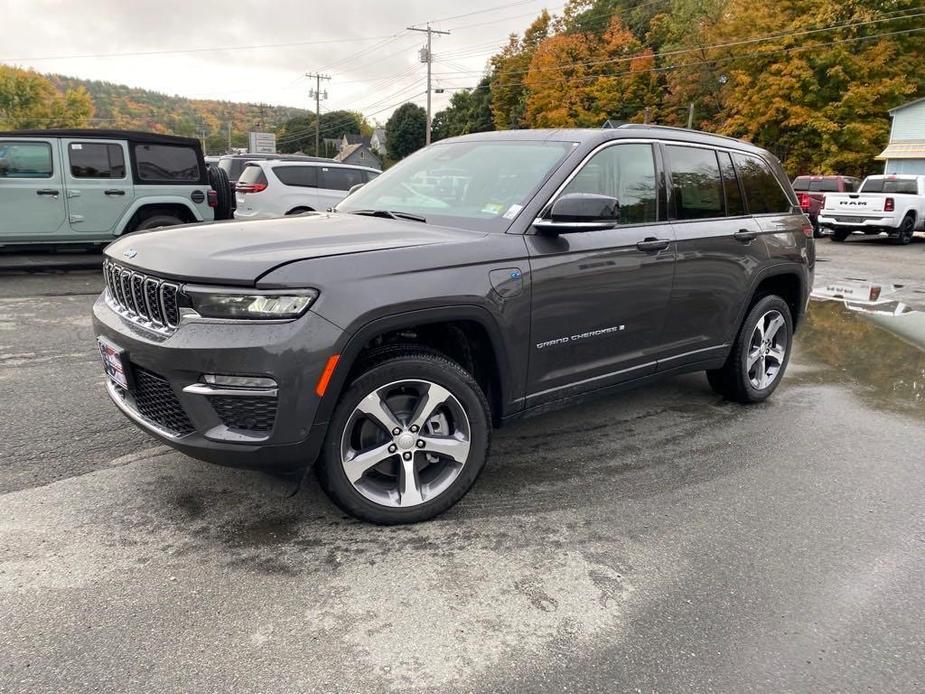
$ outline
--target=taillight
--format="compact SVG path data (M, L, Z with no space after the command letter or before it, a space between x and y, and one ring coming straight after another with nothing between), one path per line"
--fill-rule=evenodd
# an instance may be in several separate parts
M811 238L813 237L813 227L811 223L808 219L804 219L802 230L803 233L806 237Z
M803 211L808 211L810 208L810 198L809 194L805 193L799 193L798 197L800 206Z
M218 198L216 190L209 190L207 193L207 198L208 206L213 208L217 207L218 203Z
M893 212L895 209L895 203L894 198L890 197L886 197L884 205L884 211L889 212Z
M267 184L261 183L243 184L239 183L236 187L236 191L244 193L257 193L261 192L267 188Z

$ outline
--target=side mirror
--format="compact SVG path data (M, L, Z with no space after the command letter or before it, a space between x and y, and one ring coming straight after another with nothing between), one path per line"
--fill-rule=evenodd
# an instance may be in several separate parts
M359 183L350 187L347 192L347 196L351 195L352 194L361 188L366 184L363 183Z
M555 201L547 218L536 219L533 226L542 232L553 234L570 233L608 229L614 227L619 221L619 201L611 196L589 193L571 193L562 196Z

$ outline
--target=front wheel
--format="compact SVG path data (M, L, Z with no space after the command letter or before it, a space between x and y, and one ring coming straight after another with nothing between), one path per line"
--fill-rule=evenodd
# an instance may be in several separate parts
M712 388L727 399L746 404L763 401L772 394L781 381L789 360L792 342L792 319L787 302L775 295L768 295L759 300L748 313L726 362L721 368L706 372Z
M436 353L415 348L370 365L344 392L331 420L317 473L325 491L341 509L360 519L379 524L403 524L427 520L449 509L468 492L483 468L488 455L491 422L487 400L472 376L457 364Z

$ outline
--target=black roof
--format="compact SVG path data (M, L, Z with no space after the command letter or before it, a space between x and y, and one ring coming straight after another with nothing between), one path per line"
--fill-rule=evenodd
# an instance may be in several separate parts
M91 139L124 139L134 142L150 144L169 144L202 147L198 139L149 132L120 130L98 129L28 129L15 131L0 131L0 137L71 137Z

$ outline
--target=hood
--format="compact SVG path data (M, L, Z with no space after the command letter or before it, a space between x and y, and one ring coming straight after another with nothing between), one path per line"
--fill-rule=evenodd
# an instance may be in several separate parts
M340 255L374 252L482 238L483 233L435 226L417 222L340 213L286 217L280 219L179 226L130 234L110 244L105 254L118 263L158 276L178 280L217 284L252 285L264 274L277 267L294 261Z

